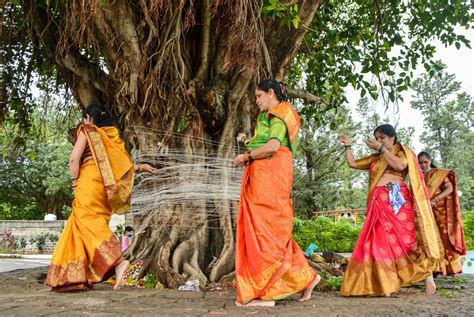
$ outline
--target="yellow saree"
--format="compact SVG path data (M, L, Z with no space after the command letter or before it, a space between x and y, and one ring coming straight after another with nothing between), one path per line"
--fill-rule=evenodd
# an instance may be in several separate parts
M121 244L109 228L109 223L112 213L124 213L129 211L131 190L133 183L133 165L116 128L112 127L105 127L99 128L93 125L79 125L77 133L84 132L87 137L89 147L92 153L93 159L87 161L80 166L79 177L72 206L73 210L68 220L54 252L45 284L52 287L53 291L83 290L102 280L122 261Z

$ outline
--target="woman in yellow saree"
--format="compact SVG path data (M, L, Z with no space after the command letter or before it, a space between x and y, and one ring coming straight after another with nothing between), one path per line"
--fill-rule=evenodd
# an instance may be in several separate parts
M114 289L119 289L123 284L123 276L130 263L122 258L120 242L110 229L109 224L112 213L125 213L129 211L134 172L132 163L112 119L99 105L92 104L85 109L85 122L77 127L77 138L70 157L70 170L75 196L72 205L73 209L59 240L53 255L45 284L50 285L53 291L61 291L84 290L107 278L115 272L117 276L117 282Z
M466 254L466 247L460 207L458 195L456 178L454 170L438 168L433 164L431 156L425 151L418 153L418 162L424 174L424 179L428 190L430 201L444 249L444 259L448 262L433 273L436 275L440 274L444 276L451 275L456 276L462 272L462 266L460 262L460 256Z
M427 295L435 294L436 287L431 272L442 263L442 246L429 203L428 195L416 157L411 150L397 142L395 129L391 125L385 124L376 128L374 132L375 140L366 140L368 147L378 152L362 159L355 160L352 153L350 139L346 136L339 136L340 142L344 144L346 160L349 166L356 169L369 170L369 187L367 216L343 277L341 292L342 296L376 295L388 296L402 287L422 281L425 281ZM410 183L410 188L404 183L408 176Z
M272 79L261 82L255 92L257 104L260 110L254 137L246 144L251 151L235 156L234 163L238 166L245 166L242 184L236 232L236 258L235 263L237 298L236 305L241 306L275 306L275 300L281 299L295 293L303 291L300 301L308 300L313 289L319 281L319 277L310 267L297 243L292 239L293 211L290 196L293 174L292 152L295 151L300 123L299 116L292 106L285 101L285 86Z

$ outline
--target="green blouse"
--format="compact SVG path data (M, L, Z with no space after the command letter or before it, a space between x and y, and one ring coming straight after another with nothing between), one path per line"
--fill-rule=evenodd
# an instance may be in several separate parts
M246 144L249 149L253 150L257 148L262 146L272 139L276 139L280 141L280 145L283 146L290 147L290 143L286 125L285 125L284 121L279 118L274 116L269 120L267 118L267 113L266 111L259 114L255 130L254 135L250 141Z

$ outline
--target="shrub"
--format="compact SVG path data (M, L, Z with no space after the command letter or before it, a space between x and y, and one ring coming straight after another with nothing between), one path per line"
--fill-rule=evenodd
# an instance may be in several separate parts
M310 243L315 243L318 247L318 251L327 250L325 251L344 252L352 252L361 228L361 224L352 224L344 219L338 222L334 221L327 217L322 216L308 220L294 219L293 236L295 240L304 251L308 247Z
M463 224L465 238L467 250L474 250L474 210L466 210L462 212Z

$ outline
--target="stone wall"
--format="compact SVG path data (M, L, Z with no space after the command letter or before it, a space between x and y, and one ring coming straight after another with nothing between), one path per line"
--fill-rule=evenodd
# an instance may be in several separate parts
M0 220L0 253L12 253L35 254L41 253L50 254L54 251L57 241L64 227L65 220L55 221L29 220Z
M42 254L52 254L55 248L57 242L66 222L65 220L52 221L34 220L0 220L0 253ZM127 218L123 215L112 215L109 226L114 233L119 225L123 227L127 224L132 224L132 220L128 214Z

